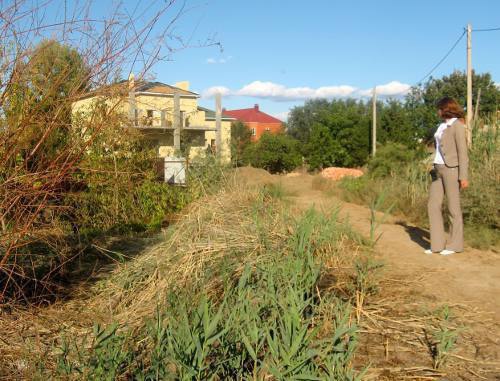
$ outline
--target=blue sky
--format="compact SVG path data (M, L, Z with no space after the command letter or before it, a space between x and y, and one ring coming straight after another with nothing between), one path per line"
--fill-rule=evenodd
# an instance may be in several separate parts
M348 86L363 90L395 81L408 85L416 83L440 60L460 35L468 21L475 28L500 27L500 0L476 0L471 7L471 2L457 0L431 1L427 0L411 1L381 0L377 1L299 0L252 0L209 0L196 6L182 21L192 25L198 39L213 35L223 46L222 53L215 47L189 49L173 55L173 61L159 63L154 70L158 79L167 82L189 79L193 89L203 94L212 87L219 86L229 89L235 95L224 97L225 108L240 108L259 103L262 109L272 114L281 116L293 106L304 102L303 97L349 93L349 88L314 91L321 87ZM496 82L500 82L500 31L473 33L473 65L478 72L489 71ZM450 56L435 72L435 77L449 73L455 69L464 70L466 63L466 42L465 37ZM393 85L386 88L388 93L404 90L404 86ZM211 106L212 99L202 99L200 103ZM293 91L298 87L307 87L313 91Z
M302 0L186 0L186 6L189 10L176 24L175 33L185 37L190 36L192 45L211 37L222 44L222 51L216 46L190 48L174 53L171 60L157 63L152 71L157 80L168 83L186 80L191 81L191 89L203 95L199 102L204 106L213 107L213 100L210 96L216 88L224 92L223 104L228 109L250 107L257 102L267 113L283 117L290 108L312 97L364 96L376 84L385 95L398 96L422 78L444 55L460 35L468 22L475 28L500 27L500 1L496 0L444 0L438 1L424 0L412 1L380 0L376 1ZM473 65L477 72L490 72L496 82L500 82L500 31L473 33ZM466 70L466 38L459 45L441 66L434 72L434 77L450 73L455 69ZM97 4L97 11L109 10L117 1L103 0ZM124 0L124 5L129 11L137 7L137 0Z

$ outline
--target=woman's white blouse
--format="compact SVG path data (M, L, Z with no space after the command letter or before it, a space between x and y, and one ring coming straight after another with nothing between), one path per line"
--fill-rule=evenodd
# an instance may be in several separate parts
M448 119L444 122L439 125L437 130L434 135L435 139L436 147L436 152L433 164L445 164L445 163L440 150L440 143L442 135L445 129L453 124L457 119L458 118L451 118L453 119Z

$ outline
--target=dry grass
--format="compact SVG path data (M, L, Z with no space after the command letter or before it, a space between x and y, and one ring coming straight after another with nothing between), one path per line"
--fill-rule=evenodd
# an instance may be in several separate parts
M272 200L266 200L257 188L246 189L242 186L236 186L222 191L214 198L201 200L192 204L175 225L165 233L165 240L125 266L116 269L110 277L97 285L98 296L95 300L102 308L102 302L107 301L106 310L121 322L134 325L140 323L145 316L151 316L159 302L164 300L172 289L183 289L197 283L202 282L207 290L214 292L219 288L220 279L216 276L211 279L202 279L208 274L216 275L222 261L227 259L235 274L239 274L245 265L254 265L263 260L264 244L278 246L283 239L286 229L278 214L270 213ZM254 202L260 198L263 206L267 204L266 209L260 209ZM265 231L267 242L262 242L262 231ZM270 218L263 218L263 213Z
M455 380L490 380L500 374L500 362L498 358L498 334L500 326L495 320L493 314L461 304L446 304L429 299L420 294L419 284L425 280L425 274L420 277L391 278L385 274L378 285L379 291L362 307L360 323L360 344L356 359L361 365L371 361L371 366L366 376L366 380L440 380L444 379ZM436 340L436 334L444 329L454 332L457 336L457 341L450 352L444 354L445 362L437 369L434 364L436 353L432 353ZM443 311L450 311L450 319L443 318Z
M283 251L283 246L292 233L292 218L300 211L290 211L275 193L266 191L266 187L250 185L232 178L217 195L203 198L193 203L177 219L177 223L166 230L160 242L144 250L141 255L124 264L117 265L110 273L101 274L95 283L75 294L73 300L57 303L47 308L34 311L20 310L3 305L0 320L2 335L0 339L0 379L28 378L36 372L32 365L42 363L49 368L55 368L55 355L61 341L61 334L74 339L89 336L94 322L107 323L117 321L132 328L140 328L172 290L180 289L197 291L201 288L216 299L223 287L224 275L221 269L237 277L245 266L257 266ZM337 224L336 239L322 246L315 254L322 267L321 279L317 289L317 296L321 299L333 294L352 301L354 307L351 319L359 323L360 347L356 356L356 364L359 369L370 363L371 367L365 378L375 380L437 380L446 377L453 379L491 379L500 369L495 350L495 337L487 338L487 333L499 329L493 317L461 305L450 306L456 315L450 324L450 329L461 328L457 349L451 352L444 367L435 370L426 335L440 327L441 320L437 312L439 304L421 298L418 294L418 279L391 279L387 273L370 281L376 290L368 293L366 283L363 290L356 288L357 276L353 263L364 258L366 251L361 244L362 240L345 225ZM329 319L324 318L321 331L330 332ZM245 175L250 178L254 177L252 171L247 169ZM274 183L274 179L266 178L269 183Z
M146 249L140 255L124 264L117 264L110 274L106 269L89 281L90 285L75 291L72 300L59 302L38 311L20 309L10 306L3 306L0 316L0 326L3 332L2 337L8 338L8 343L0 339L0 357L11 361L1 361L0 373L21 375L25 371L32 372L29 363L35 363L43 357L47 366L54 367L51 356L59 344L61 332L70 337L84 337L90 334L94 323L106 324L115 321L133 328L143 325L144 321L152 317L158 305L165 301L168 294L174 290L192 287L203 287L209 294L216 295L222 284L220 271L222 262L236 276L247 266L254 266L266 259L265 255L285 243L288 232L287 219L283 205L274 198L272 193L246 183L240 183L230 178L226 187L214 196L207 196L194 202L176 218L177 222L164 232L160 243Z

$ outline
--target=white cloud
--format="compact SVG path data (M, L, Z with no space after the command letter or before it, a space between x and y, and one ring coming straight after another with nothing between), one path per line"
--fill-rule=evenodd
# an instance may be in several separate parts
M316 90L316 97L321 98L326 98L347 97L353 95L357 89L354 87L346 85L340 85L342 86L337 86L321 87Z
M203 91L202 96L204 98L209 98L213 97L218 93L219 93L223 96L227 96L231 95L231 91L229 88L222 86L213 86Z
M317 98L333 98L351 96L356 90L356 88L351 86L337 86L321 87L316 89L308 87L293 87L289 88L283 85L271 82L255 81L235 92L236 95L272 99L284 101L293 101Z
M377 86L377 95L384 97L394 97L403 96L407 94L411 87L410 85L402 83L398 81L393 81L386 84ZM360 90L359 95L366 97L371 97L373 93L373 89L368 89L366 90Z
M238 90L232 90L226 87L220 86L211 87L203 92L203 97L213 97L218 91L224 96L243 96L268 99L279 101L301 101L309 99L327 98L328 99L352 97L352 98L367 97L371 97L372 93L372 89L363 90L349 85L329 86L325 86L317 88L305 87L287 87L283 85L268 81L254 81L244 86ZM405 95L412 86L397 81L393 81L386 84L377 86L377 94L381 97L397 97Z
M224 64L231 60L232 58L232 56L227 56L229 57L222 57L218 59L211 57L206 59L206 63L209 64Z

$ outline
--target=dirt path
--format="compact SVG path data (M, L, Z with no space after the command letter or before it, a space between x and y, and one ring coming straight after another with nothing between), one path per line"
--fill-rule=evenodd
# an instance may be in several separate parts
M423 296L435 301L453 304L465 304L492 313L498 318L500 314L500 255L491 251L487 252L467 248L465 252L451 256L427 255L422 252L428 247L428 233L414 226L398 223L396 219L390 218L378 228L377 234L383 234L376 246L377 251L386 262L390 269L400 275L411 279L418 278L420 290L416 290ZM293 199L300 205L308 206L313 204L321 208L331 208L333 203L341 205L341 215L348 218L353 228L364 235L369 237L370 225L370 211L367 207L343 202L337 199L326 196L324 192L312 190L312 176L306 175L284 178L282 184L294 195Z
M401 279L410 279L415 281L416 293L432 302L454 304L462 304L490 314L493 320L500 318L500 254L490 251L486 252L468 248L462 253L446 257L438 254L427 255L422 252L428 247L428 233L417 227L399 222L394 218L389 217L378 229L376 233L382 235L375 248L383 259L390 274ZM268 181L279 181L296 205L302 208L315 207L327 210L339 204L341 208L341 216L348 218L350 223L355 230L368 237L370 229L370 211L367 207L344 202L321 191L314 190L312 184L313 177L307 174L294 174L290 176L280 176L267 177ZM256 181L267 181L264 177Z

